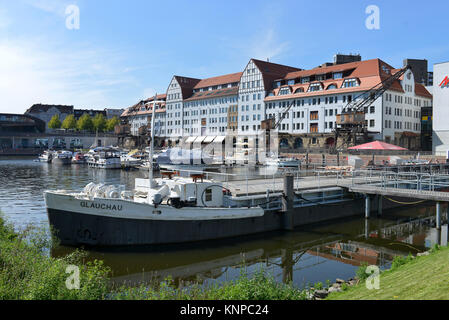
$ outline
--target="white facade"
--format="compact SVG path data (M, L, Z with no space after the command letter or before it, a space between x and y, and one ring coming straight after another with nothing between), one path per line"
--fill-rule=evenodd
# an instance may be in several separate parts
M238 100L238 110L239 114L238 121L238 131L239 135L253 135L257 133L257 131L261 129L261 121L265 119L265 109L264 100L266 95L266 91L264 85L263 77L261 72L252 60L251 60L246 67L240 80Z
M184 136L183 127L183 99L182 90L180 85L176 77L173 77L172 81L171 81L167 91L166 106L166 136L178 138Z
M434 75L433 98L433 133L432 137L433 151L436 155L448 156L449 146L449 69L449 62L434 65Z

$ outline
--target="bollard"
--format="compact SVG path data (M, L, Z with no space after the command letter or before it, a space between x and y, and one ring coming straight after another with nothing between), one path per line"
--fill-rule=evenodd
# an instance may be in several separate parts
M378 216L381 216L382 215L382 211L383 197L382 195L378 195Z
M370 194L369 196L368 193L365 197L365 218L368 219L370 218L371 204Z
M436 205L436 227L437 229L441 229L441 202L437 202Z
M282 202L283 222L283 229L288 230L294 230L293 212L294 192L294 175L289 173L284 176L284 185Z

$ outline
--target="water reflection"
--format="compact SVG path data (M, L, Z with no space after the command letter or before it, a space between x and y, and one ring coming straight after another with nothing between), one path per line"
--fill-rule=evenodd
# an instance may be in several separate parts
M337 278L348 278L353 277L358 266L362 263L375 264L383 268L389 267L394 256L423 251L435 244L448 245L448 230L446 225L439 231L435 229L435 206L423 206L421 207L408 207L393 211L385 210L381 218L366 220L361 217L343 220L329 224L308 226L289 233L278 232L230 240L186 245L130 248L117 250L90 251L88 259L102 259L113 271L113 281L121 283L125 281L135 284L145 281L160 281L170 275L177 283L196 281L207 283L227 281L238 277L243 267L251 274L259 270L262 266L279 281L287 282L292 280L295 285L302 287L309 283L333 281ZM134 178L147 176L147 171L96 170L83 166L58 166L34 162L30 160L9 160L0 162L0 199L1 209L6 216L18 229L30 224L48 226L47 218L42 194L45 189L81 189L91 181L125 185L129 188L134 188ZM62 247L52 250L52 256L61 256L74 249ZM246 169L237 168L230 171L242 175ZM447 208L443 207L443 220L447 221ZM249 172L253 175L259 174L258 170Z
M262 266L278 280L286 283L292 281L298 286L302 287L309 283L333 281L337 278L348 278L353 277L357 268L363 263L378 265L381 269L388 268L395 256L413 254L424 251L436 243L447 244L447 224L441 230L439 240L435 238L436 229L431 227L432 217L422 218L397 224L390 219L372 220L366 238L365 219L352 219L331 226L327 225L316 226L307 231L299 231L289 233L279 232L240 239L188 245L162 246L155 248L130 248L118 251L91 251L88 259L100 259L113 268L114 283L126 283L136 285L142 282L161 281L170 275L177 284L193 281L209 283L226 281L238 277L243 267L251 274L259 270ZM55 256L63 255L73 250L70 248L58 248L51 253Z

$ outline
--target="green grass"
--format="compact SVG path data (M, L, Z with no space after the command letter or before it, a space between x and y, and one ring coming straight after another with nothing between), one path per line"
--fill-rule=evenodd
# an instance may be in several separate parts
M380 290L369 290L366 288L365 281L361 281L358 285L347 289L345 292L333 293L327 297L330 300L431 300L449 300L449 247L441 247L435 251L435 248L429 256L399 258L395 259L390 270L382 272L380 276Z

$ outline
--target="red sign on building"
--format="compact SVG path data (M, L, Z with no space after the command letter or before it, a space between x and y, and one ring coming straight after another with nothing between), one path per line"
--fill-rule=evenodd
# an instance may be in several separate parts
M444 80L440 83L440 87L443 88L445 87L449 87L449 78L447 75Z

